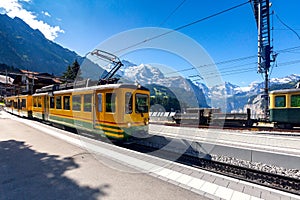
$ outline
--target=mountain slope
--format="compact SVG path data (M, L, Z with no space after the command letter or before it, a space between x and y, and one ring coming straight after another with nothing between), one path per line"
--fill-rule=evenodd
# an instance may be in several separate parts
M71 65L75 59L82 59L74 52L62 47L59 45L45 38L43 34L38 30L34 30L30 27L23 21L16 17L12 19L6 15L0 15L0 63L6 64L12 66L23 69L40 72L47 72L51 74L61 75L66 69L68 65Z
M216 107L225 106L221 104L226 104L226 112L245 112L245 108L252 107L251 105L253 104L253 110L257 110L257 113L262 113L258 109L262 106L259 100L263 90L264 86L264 82L254 81L246 87L242 87L226 82L224 84L209 88L203 83L196 83L197 87L201 88L207 100L208 105ZM269 85L270 87L269 91L281 89L286 89L293 88L300 79L300 75L294 74L284 77L278 78L274 78L270 79ZM215 101L214 102L215 105L211 105L211 101L212 97ZM224 100L225 97L226 103Z
M278 90L295 88L295 86L300 79L300 75L295 74L291 74L291 75L285 77L279 78L272 78L270 81L270 91L274 90ZM247 108L250 108L252 112L253 117L257 118L262 117L263 117L263 113L262 94L258 92L256 95L249 96L248 101L241 110L242 110L245 112ZM257 83L258 86L262 88L263 87L263 83ZM255 90L254 88L250 88L253 90ZM257 90L259 91L259 89L256 89Z
M172 108L176 110L187 108L185 107L208 107L206 100L201 88L197 87L194 83L189 80L179 76L171 77L165 77L163 73L157 68L149 64L136 65L130 62L122 61L126 64L122 70L125 79L135 82L139 83L149 88L152 96L155 96L154 91L156 89L160 91L165 91L166 95L165 94L164 98L176 99L179 101L181 108L176 107ZM172 102L175 104L177 102Z

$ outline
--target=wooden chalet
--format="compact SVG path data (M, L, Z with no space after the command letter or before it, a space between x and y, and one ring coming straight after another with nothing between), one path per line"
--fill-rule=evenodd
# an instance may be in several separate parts
M14 79L11 77L3 75L0 75L0 96L1 98L6 96L10 96L13 92L14 91L14 87L13 83Z
M33 71L24 70L20 70L20 73L15 74L15 80L14 78L13 84L15 87L15 95L20 94L31 94L35 93L36 90L41 88L45 86L56 84L60 84L63 82L61 78L56 77L53 75L47 73L31 72Z

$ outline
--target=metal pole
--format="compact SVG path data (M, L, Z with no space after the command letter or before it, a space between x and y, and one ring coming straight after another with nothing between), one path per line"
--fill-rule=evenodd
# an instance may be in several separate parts
M261 31L261 1L259 0L258 7L257 6L258 14L257 26L258 30L258 73L262 73L262 69L261 54L262 47L261 49L262 44Z
M270 32L269 7L269 0L258 0L254 2L257 4L257 7L255 6L257 14L257 18L258 38L258 73L263 73L265 77L264 84L264 89L262 97L264 119L268 121L269 115L269 99L268 95L269 89L269 71L271 59L270 58L271 55Z
M32 81L31 94L33 94L34 88L34 74L32 77Z
M7 96L7 92L8 78L8 73L6 68L5 72L6 74L6 78L5 91L5 98Z
M264 96L265 106L264 108L265 120L268 120L269 118L269 95L268 97L269 89L269 83L268 85L269 79L268 81L269 73L268 75L269 71L269 68L265 70L265 81Z

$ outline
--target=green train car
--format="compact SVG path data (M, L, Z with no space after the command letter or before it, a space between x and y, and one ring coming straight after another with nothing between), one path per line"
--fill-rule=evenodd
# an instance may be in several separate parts
M270 104L269 108L270 112L270 121L275 123L275 126L281 128L292 128L296 126L300 126L300 89L298 88L296 89L288 89L271 91L269 94L270 100Z

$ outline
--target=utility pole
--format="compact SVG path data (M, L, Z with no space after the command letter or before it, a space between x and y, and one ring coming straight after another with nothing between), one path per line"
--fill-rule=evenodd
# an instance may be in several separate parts
M263 107L264 119L268 121L269 115L269 99L268 95L269 91L269 75L270 63L274 61L275 60L271 60L272 47L271 46L270 22L270 14L269 7L270 9L270 4L269 0L252 0L253 9L257 25L258 33L258 73L259 73L263 74L265 79L264 82L264 89L262 97L263 101Z
M8 79L8 73L6 68L5 73L6 77L5 90L5 97L7 97L7 93Z

